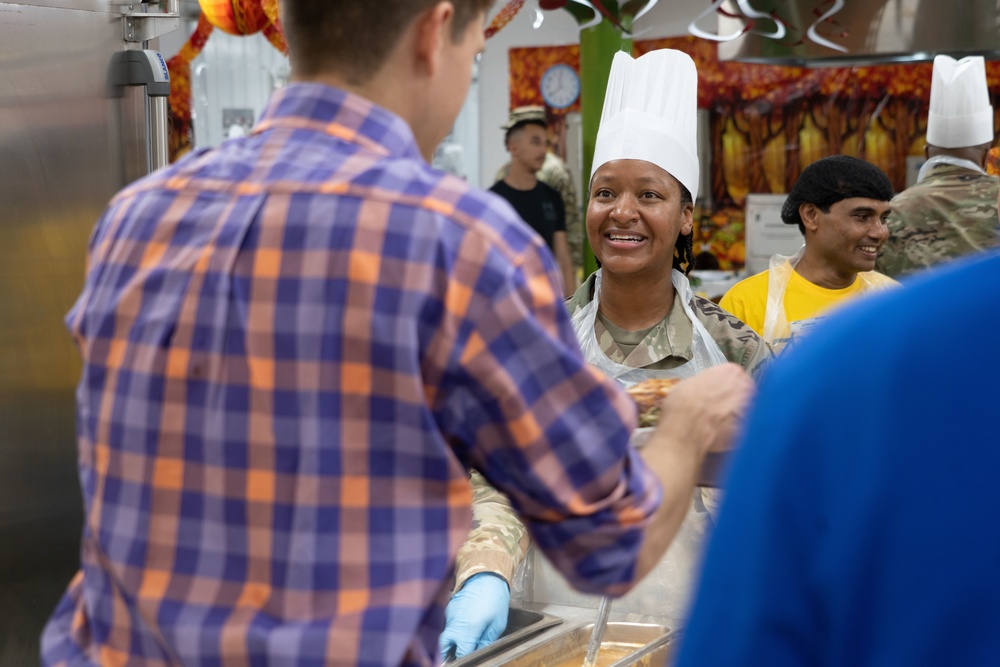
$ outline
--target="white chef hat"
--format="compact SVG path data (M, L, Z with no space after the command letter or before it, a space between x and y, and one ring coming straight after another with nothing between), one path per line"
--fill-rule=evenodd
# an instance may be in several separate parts
M988 94L984 58L980 56L970 56L957 60L947 55L939 55L934 58L930 102L930 106L926 138L928 144L944 148L956 148L974 146L992 142L994 137L994 117Z
M613 60L601 120L594 151L591 179L598 168L609 161L621 159L636 159L648 161L662 168L673 176L689 190L693 200L697 199L699 180L699 162L697 150L697 71L693 60L684 52L668 49L650 51L636 60L624 52L617 53Z

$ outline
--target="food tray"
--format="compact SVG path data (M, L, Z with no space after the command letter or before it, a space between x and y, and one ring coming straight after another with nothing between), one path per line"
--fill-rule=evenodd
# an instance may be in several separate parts
M590 623L569 630L503 660L489 663L498 667L555 667L572 664L582 665L594 625ZM620 622L612 622L607 624L601 643L601 651L613 652L619 655L636 653L648 644L669 635L670 629L661 625ZM639 662L633 663L623 657L613 664L617 667L664 664L672 645L668 642L658 649L641 657ZM599 652L598 665L607 664L605 660Z
M477 665L496 664L489 659L498 654L513 648L538 633L563 622L561 618L540 612L511 607L509 610L507 628L498 640L488 646L473 652L459 659L447 662L447 667L473 667Z

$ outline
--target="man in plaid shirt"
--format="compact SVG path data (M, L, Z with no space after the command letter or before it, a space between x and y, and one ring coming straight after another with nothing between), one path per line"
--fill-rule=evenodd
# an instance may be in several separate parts
M117 194L92 234L85 286L67 321L85 362L77 396L80 476L86 505L81 568L42 636L45 665L434 665L454 557L470 528L470 465L509 495L538 544L577 587L597 593L622 594L658 560L684 515L703 452L727 443L749 391L749 382L735 366L687 383L663 407L672 427L657 434L642 460L626 446L635 410L616 385L585 366L563 305L555 264L543 244L503 201L429 167L425 160L447 133L465 97L490 0L385 0L377 5L344 0L288 0L282 4L295 81L274 96L252 135L192 155Z

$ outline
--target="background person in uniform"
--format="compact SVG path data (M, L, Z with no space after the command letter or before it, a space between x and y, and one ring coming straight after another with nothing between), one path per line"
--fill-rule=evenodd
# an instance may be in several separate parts
M568 249L563 200L558 192L541 181L536 174L542 167L548 154L545 114L543 107L523 107L513 111L505 128L505 145L511 156L510 170L504 178L494 183L490 190L507 200L524 220L541 236L553 253L560 268L565 294L571 294L576 288L576 277Z
M694 295L686 277L692 266L693 201L697 194L699 169L696 145L697 71L690 57L678 51L657 49L636 60L621 52L613 60L595 154L586 221L589 241L602 265L566 303L587 361L626 386L651 378L689 377L726 362L738 364L756 378L770 359L769 349L750 328L708 300ZM514 573L526 554L528 533L501 494L474 472L474 529L456 557L456 594L447 608L447 624L441 639L443 653L453 649L459 658L496 640L505 628ZM643 586L642 597L620 601L641 614L654 615L672 624L683 619L692 580L717 501L715 490L696 489L679 535ZM649 82L647 86L635 87L635 81ZM660 94L646 95L653 86Z
M804 236L805 242L801 250L791 257L777 255L771 258L769 269L736 283L720 300L721 307L745 322L765 339L776 353L818 323L828 309L865 293L896 285L892 279L873 271L878 253L888 237L886 223L893 191L888 177L874 164L849 156L837 155L818 160L804 169L782 207L781 218L784 223L797 225Z
M969 56L957 61L949 56L939 54L934 60L925 150L927 160L919 171L917 183L896 196L892 202L892 211L888 219L890 236L876 265L881 272L896 278L908 275L941 262L997 246L1000 242L1000 224L996 204L1000 190L1000 179L985 172L987 155L994 138L994 112L990 104L983 56Z
M904 665L911 667L1000 665L1000 531L996 530L1000 507L1000 458L996 430L1000 358L994 352L1000 321L996 288L1000 256L994 251L912 279L904 289L891 290L847 307L773 366L763 381L728 479L726 502L713 535L678 660L678 667ZM928 341L954 344L957 355L946 362L928 357Z
M555 189L563 199L567 244L576 277L582 275L583 263L584 233L581 212L577 196L577 191L572 174L566 164L555 152L559 137L553 133L545 108L541 106L518 107L513 112L514 117L523 113L536 114L541 113L546 119L548 134L548 148L543 165L536 173L538 180ZM507 161L497 172L494 181L503 181L510 171L511 163Z
M507 203L427 164L467 98L475 55L484 48L483 25L490 0L384 0L374 21L368 3L282 0L294 82L274 94L250 136L198 151L128 187L114 198L93 233L84 288L67 319L84 361L77 393L79 470L86 509L80 569L43 633L44 665L141 665L424 666L436 663L455 554L470 530L469 466L474 466L511 498L536 540L574 584L595 592L620 594L652 568L674 536L705 450L727 445L751 386L740 368L730 365L684 383L663 405L674 428L657 432L641 458L627 447L635 409L616 384L585 365L558 290L559 278L550 253Z

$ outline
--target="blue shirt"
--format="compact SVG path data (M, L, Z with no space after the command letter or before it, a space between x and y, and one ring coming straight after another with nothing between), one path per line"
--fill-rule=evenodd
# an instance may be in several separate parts
M1000 399L997 336L1000 331L1000 254L925 275L898 291L878 295L838 313L786 357L778 360L764 380L729 481L727 497L712 541L679 659L679 667L829 665L902 667L1000 664L1000 450L996 416Z
M578 585L611 594L631 584L643 532L660 499L659 486L627 445L635 408L618 386L585 365L563 304L551 255L504 201L426 165L404 120L360 97L318 84L294 84L274 95L253 134L192 155L128 188L114 198L92 235L85 286L67 321L84 361L77 393L79 465L86 514L80 571L44 632L42 657L46 665L428 665L435 660L454 556L470 531L470 464L511 497L537 541Z

